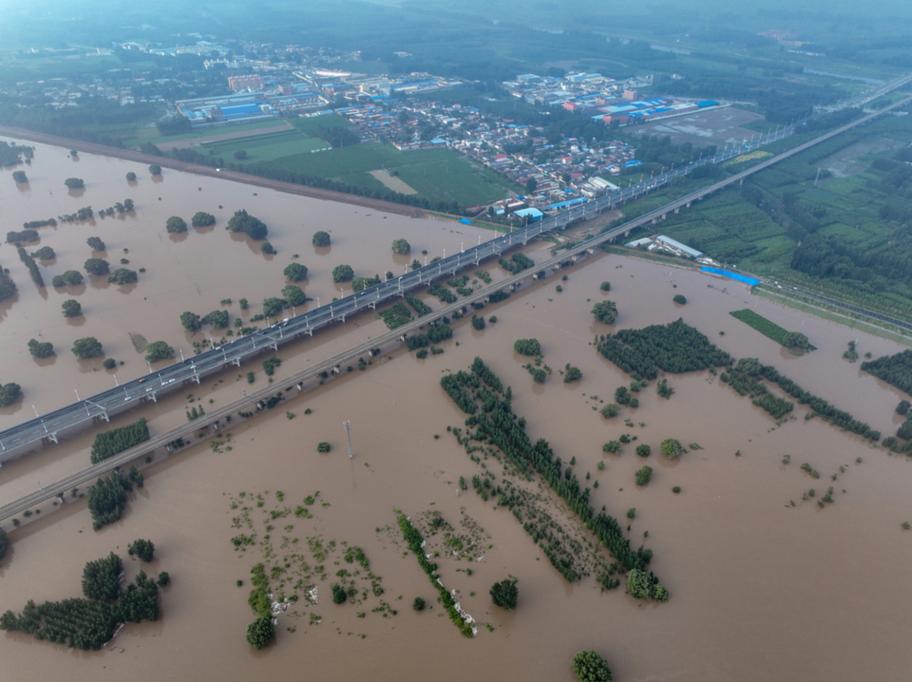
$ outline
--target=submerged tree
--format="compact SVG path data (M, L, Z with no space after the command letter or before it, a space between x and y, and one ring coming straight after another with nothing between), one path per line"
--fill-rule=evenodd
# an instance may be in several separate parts
M307 279L308 275L308 268L300 263L292 263L284 268L283 273L287 280L294 282L298 282Z
M339 283L351 281L354 277L354 272L352 267L346 264L342 264L335 267L332 272L332 278L335 283Z
M164 341L156 341L147 345L145 351L145 360L150 363L163 360L172 359L175 355L174 348Z
M128 548L128 552L130 556L134 556L147 563L153 561L155 548L152 541L145 539L137 539L130 544Z
M72 351L79 359L86 359L104 356L103 344L94 337L84 337L75 340L72 347Z
M393 241L392 244L392 250L394 254L399 255L409 255L411 252L411 244L405 239L401 238Z
M180 314L180 322L184 329L190 332L194 332L199 331L202 325L201 317L197 314L190 311L186 311Z
M493 584L489 590L493 603L498 606L505 609L511 610L516 608L518 597L517 579L512 577L500 581Z
M186 221L182 218L178 216L171 216L166 221L166 232L173 234L180 234L185 233L189 230Z
M214 225L216 221L215 215L205 212L199 211L194 214L191 219L191 223L194 228L208 227Z
M31 338L28 342L28 348L31 355L36 358L48 358L55 355L53 344L50 342L39 342L36 338Z
M63 313L65 317L70 318L78 317L82 315L82 308L80 303L73 299L69 299L63 302L62 307Z
M0 383L0 407L8 406L19 400L22 396L22 391L20 385L13 382L4 384Z
M108 275L110 271L110 267L108 262L99 258L88 258L84 264L84 269L90 274L96 276L104 276Z
M248 643L256 649L263 649L273 641L275 636L275 632L271 617L260 617L248 625L246 635Z
M312 242L313 246L318 247L326 247L330 246L331 242L331 238L328 232L324 231L318 231L313 234Z
M616 304L612 301L602 301L595 304L592 309L592 313L597 321L606 324L614 324L617 318L617 309Z
M579 682L611 682L613 678L610 668L604 658L594 651L588 650L577 652L573 659L573 670L576 677Z
M238 210L228 222L228 229L232 232L242 232L252 239L258 241L264 240L268 233L268 228L265 223L254 216L250 215L246 210Z

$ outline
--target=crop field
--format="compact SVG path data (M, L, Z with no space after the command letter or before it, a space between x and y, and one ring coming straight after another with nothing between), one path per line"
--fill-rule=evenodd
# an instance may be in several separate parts
M786 346L786 337L791 333L777 324L757 313L749 309L741 309L730 312L731 315L767 337L781 345Z
M369 173L374 170L386 170L392 175L400 178L421 196L437 201L451 201L463 206L487 202L501 197L510 189L516 190L508 180L487 169L476 166L452 150L440 149L400 151L387 144L366 143L315 153L296 153L273 159L266 163L267 167L277 168L301 174L328 178L364 189L381 191L385 189L382 183Z
M896 156L908 143L912 122L906 117L889 117L850 132L762 172L745 182L742 188L729 188L667 219L662 231L725 263L761 275L813 287L836 297L893 313L912 314L912 284L899 260L912 257L912 246L902 219L892 218L885 211L893 204L902 204L904 185L891 186L898 176Z
M322 139L310 136L299 130L292 130L208 143L204 143L204 151L212 155L238 160L243 156L244 162L255 163L272 161L282 157L297 154L311 153L331 148L329 143Z
M184 133L168 135L162 135L154 125L149 125L122 131L127 134L123 143L132 147L137 147L145 143L160 145L186 141L189 144L204 143L207 138L215 138L230 133L239 133L248 132L253 134L264 129L275 128L282 126L284 122L280 119L269 118L265 119L233 124L197 128Z

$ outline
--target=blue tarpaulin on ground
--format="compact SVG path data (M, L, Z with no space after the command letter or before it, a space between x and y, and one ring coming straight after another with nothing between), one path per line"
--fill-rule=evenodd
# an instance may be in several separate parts
M759 285L762 280L727 270L708 266L704 266L699 269L703 272L719 276L728 278L753 286Z
M468 218L462 217L464 218L460 218L458 222L465 225L471 225L472 221Z

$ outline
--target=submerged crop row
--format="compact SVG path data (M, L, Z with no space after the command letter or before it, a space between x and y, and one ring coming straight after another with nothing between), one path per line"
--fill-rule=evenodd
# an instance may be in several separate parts
M415 555L418 560L419 565L426 574L438 592L440 600L453 622L465 637L474 637L474 629L471 620L464 618L457 606L455 599L443 585L439 578L436 564L428 559L423 551L424 539L418 530L401 511L396 511L397 521L401 532L409 548Z
M512 393L480 358L475 358L470 370L444 376L441 380L441 386L460 408L469 415L465 423L470 435L462 444L488 443L496 447L522 473L535 473L560 497L611 554L617 563L615 569L625 573L635 571L637 589L631 593L638 598L648 598L663 601L668 598L668 593L648 567L652 554L651 550L641 548L634 550L625 535L619 522L604 511L595 512L590 501L590 490L581 485L570 465L565 466L560 458L556 456L547 441L540 439L533 444L525 429L525 420L515 414L511 408ZM599 576L600 583L613 586L611 576Z

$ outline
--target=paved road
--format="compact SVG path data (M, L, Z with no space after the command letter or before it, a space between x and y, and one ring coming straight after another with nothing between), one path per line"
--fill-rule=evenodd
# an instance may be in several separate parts
M664 185L702 165L718 163L767 143L773 138L769 135L753 141L727 147L714 156L674 170L639 185L628 187L586 204L576 206L425 266L272 325L180 362L0 432L0 463L10 460L46 442L56 442L67 434L149 401L188 382L197 382L231 364L238 365L257 354L277 350L280 345L346 319L367 308L374 308L422 287L439 278L473 266L546 233L562 229L571 223L588 219ZM865 116L752 166L741 172L700 189L603 234L606 239L626 234L634 229L718 190L739 182L750 175L812 147L908 102L909 97L877 112ZM774 135L783 136L786 131L777 131Z
M372 349L398 342L402 336L428 323L489 297L492 293L518 285L534 273L556 269L567 260L583 257L597 247L642 226L661 219L669 213L812 147L886 112L912 102L911 96L886 108L827 133L723 180L694 191L625 223L587 239L529 270L514 275L475 292L470 296L351 349L222 408L196 421L187 424L37 491L0 507L0 524L35 506L66 493L181 437L185 437L282 391L306 382L367 355ZM378 292L386 292L394 297L399 295L400 283L395 279L274 326L258 334L271 334L267 339L277 342L305 334L318 321L324 326L369 306ZM495 254L547 231L544 225L537 224L485 243L485 251L470 250L410 273L423 282L477 263L474 259L484 253ZM127 392L119 399L138 404L151 392L179 386L179 375L166 372L187 371L187 363L180 363L133 383L136 393ZM214 372L236 357L241 358L239 349L225 347L209 351L206 365L207 371ZM584 217L584 207L578 212L569 211L554 217L562 227ZM188 361L194 363L196 372L202 373L198 357ZM59 411L64 417L74 406L70 406ZM234 341L254 343L250 336ZM225 356L219 361L217 357L221 352ZM267 343L259 348L273 347ZM82 410L82 402L75 405Z

